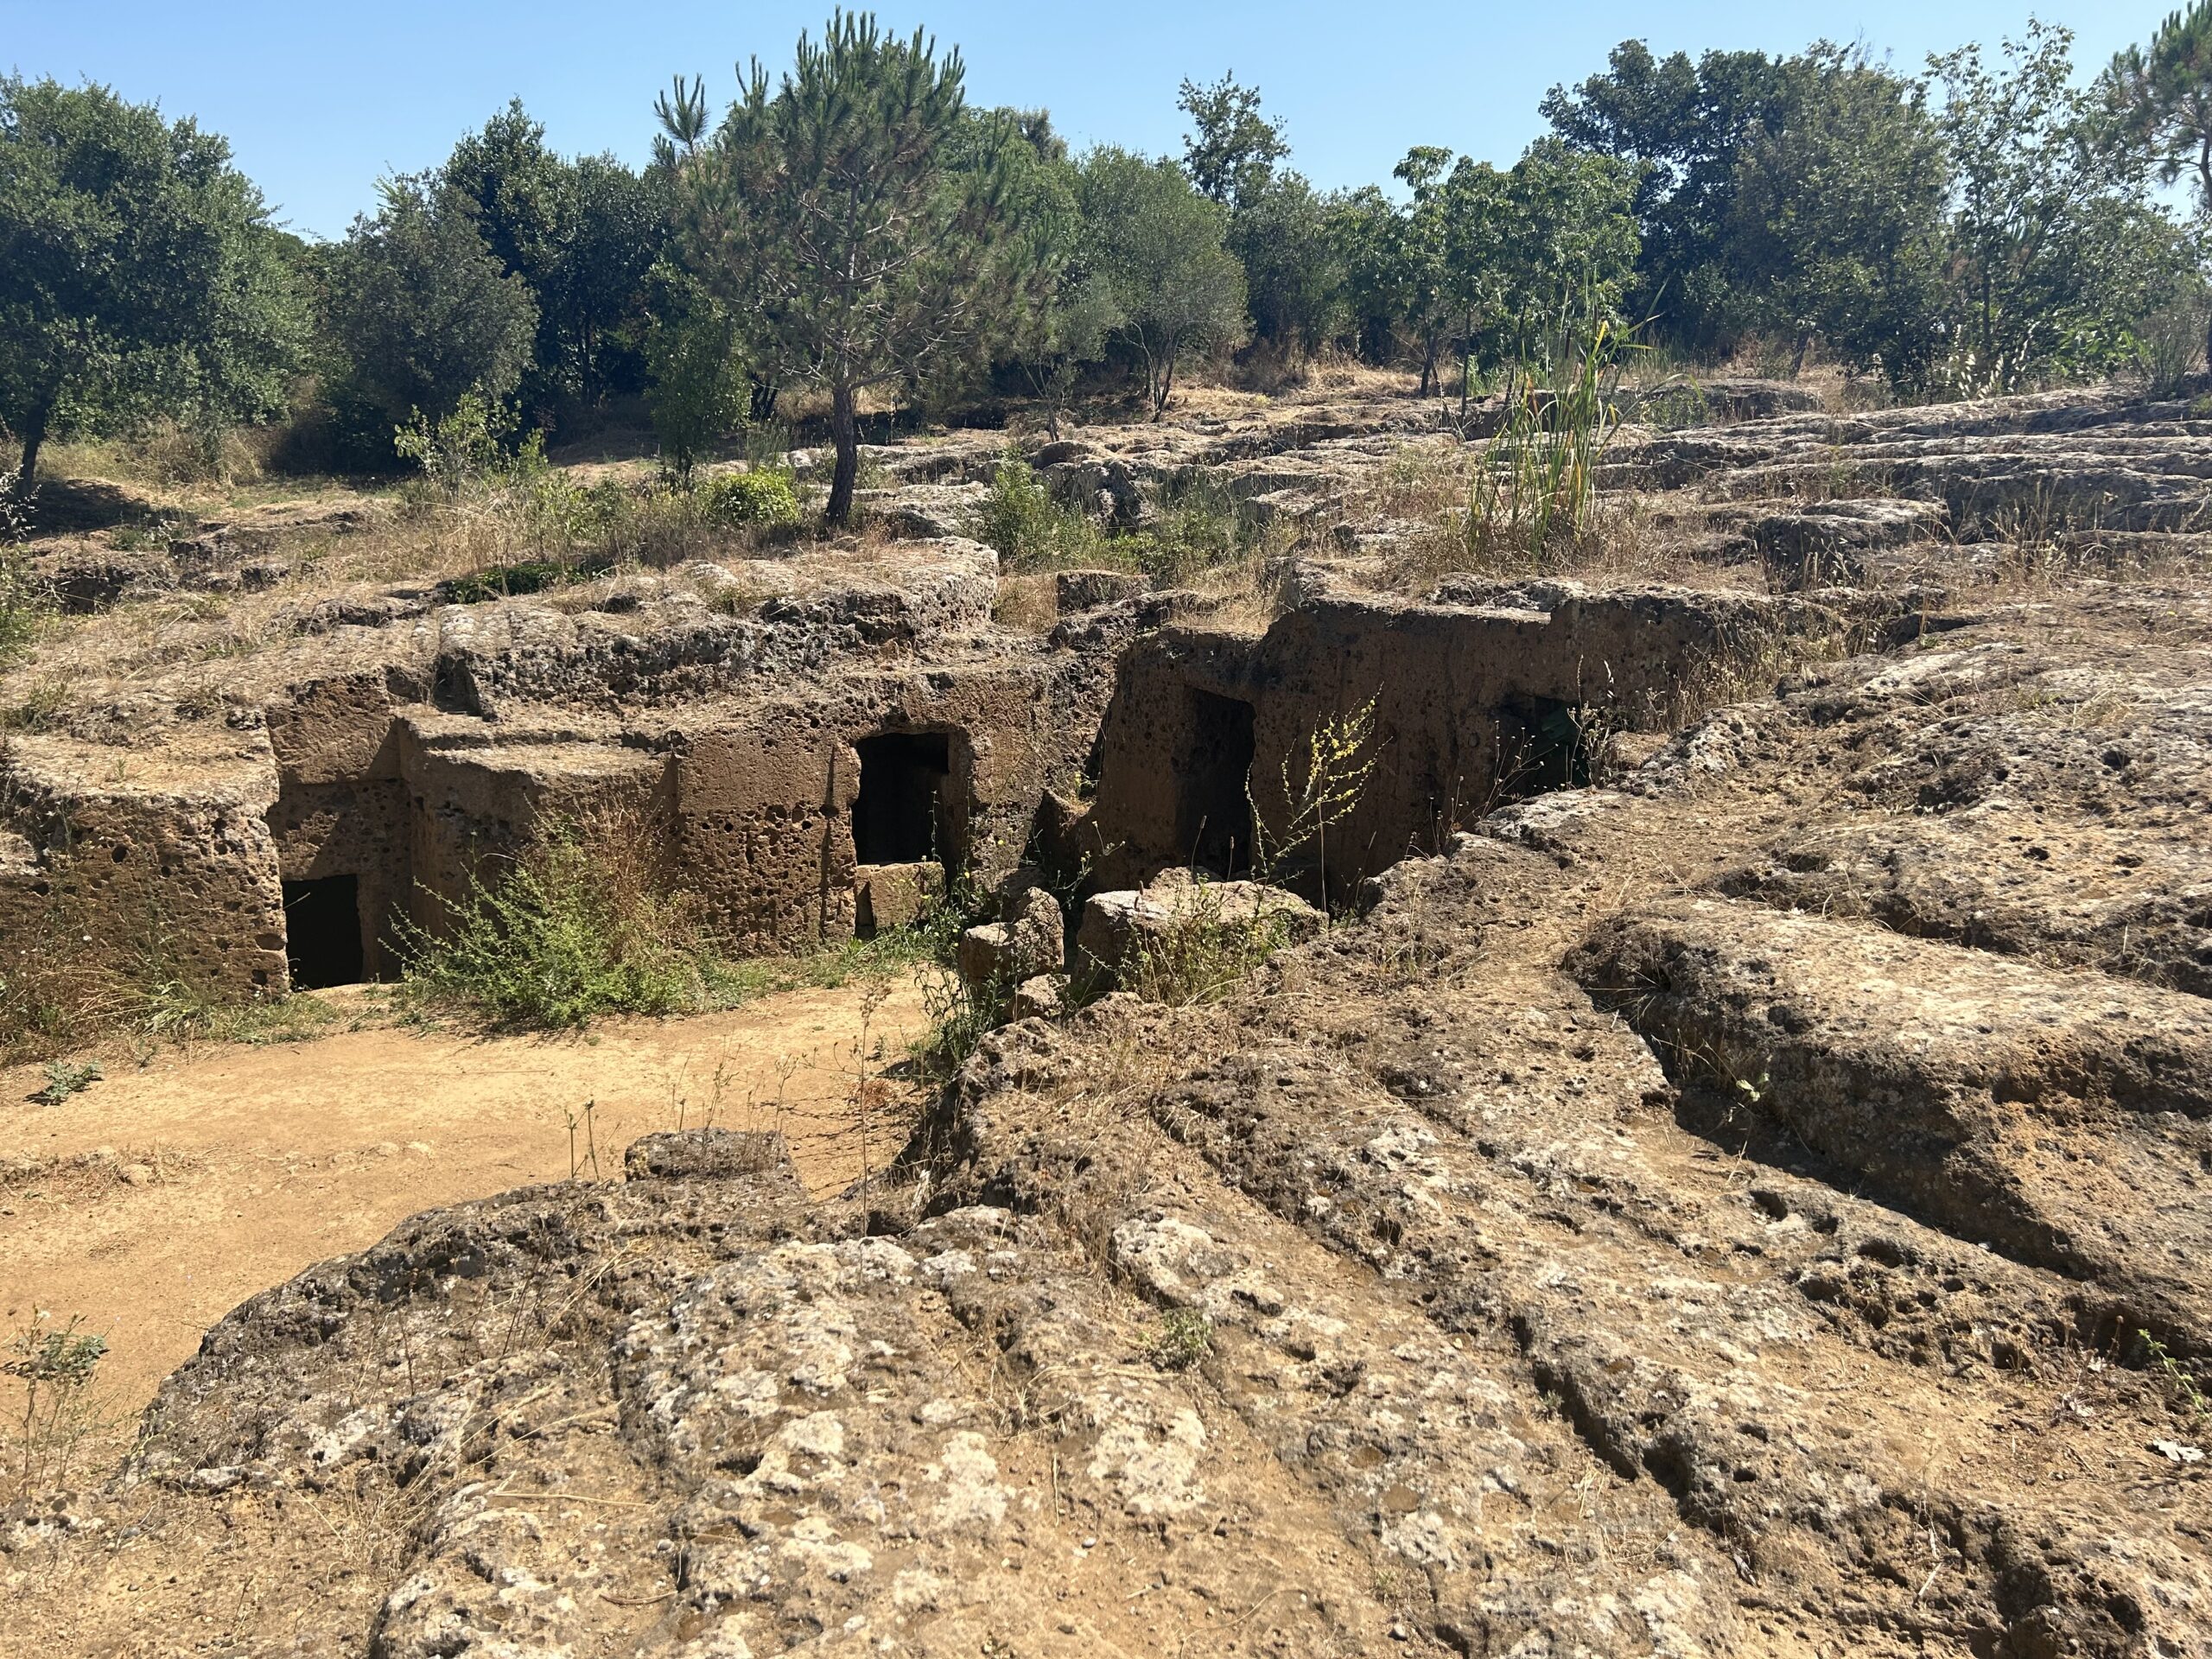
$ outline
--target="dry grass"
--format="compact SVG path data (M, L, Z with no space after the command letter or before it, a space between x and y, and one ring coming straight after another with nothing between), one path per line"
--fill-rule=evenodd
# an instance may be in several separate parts
M1056 578L1049 573L1007 576L1000 580L993 618L1002 626L1039 637L1051 632L1058 621Z
M1702 517L1696 502L1628 491L1602 493L1595 499L1585 523L1571 535L1557 537L1541 552L1469 536L1470 497L1481 452L1448 438L1410 442L1359 481L1347 495L1347 518L1388 530L1395 539L1381 573L1386 587L1425 594L1447 575L1462 575L1503 580L1559 577L1624 584L1668 582L1738 588L1764 584L1757 567L1721 567L1700 559L1684 543L1684 529Z

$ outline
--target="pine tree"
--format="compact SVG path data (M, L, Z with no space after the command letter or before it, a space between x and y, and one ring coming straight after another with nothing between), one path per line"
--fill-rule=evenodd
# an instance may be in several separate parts
M2100 82L2107 109L2122 139L2156 169L2163 182L2172 184L2186 172L2191 174L2200 211L2212 214L2212 0L2198 0L2186 10L2171 13L2145 48L2130 47L2117 54Z
M706 288L741 321L752 354L781 379L810 381L828 390L836 459L825 521L833 527L849 523L857 473L858 409L864 392L918 383L953 354L971 349L1033 296L1033 274L1025 269L1004 213L1004 169L989 157L953 165L964 109L963 65L957 50L941 58L920 30L904 41L885 36L871 15L834 13L819 44L803 35L793 67L773 93L758 60L721 126L681 174L688 200L687 257Z

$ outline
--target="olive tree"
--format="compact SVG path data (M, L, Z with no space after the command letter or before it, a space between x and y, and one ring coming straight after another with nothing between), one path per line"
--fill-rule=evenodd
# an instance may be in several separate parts
M1187 353L1238 343L1244 333L1246 290L1243 270L1224 243L1228 216L1222 207L1197 190L1185 173L1170 160L1153 161L1113 147L1100 147L1084 156L1080 180L1084 263L1102 276L1119 321L1113 332L1142 356L1152 417L1159 419L1172 396L1179 365Z
M825 521L835 527L849 521L858 468L858 412L863 393L919 382L954 353L972 351L1014 308L1032 300L1035 286L1004 209L1005 172L988 153L956 166L965 113L963 62L957 50L942 57L920 30L906 40L886 36L870 15L834 13L819 42L802 35L793 66L773 92L758 60L721 126L679 174L685 197L685 257L706 289L741 321L753 352L778 375L827 389L836 459Z
M258 190L231 165L226 143L187 119L167 123L155 106L128 104L107 88L0 76L0 420L20 445L17 490L29 492L43 442L58 429L108 429L150 416L167 416L209 430L278 411L302 345L301 308L282 234L271 226Z
M531 364L538 314L523 278L505 273L469 214L438 200L424 179L402 178L385 181L384 206L376 216L360 218L328 262L326 324L354 389L395 427L419 413L434 421L451 413L470 395L497 403L512 393Z

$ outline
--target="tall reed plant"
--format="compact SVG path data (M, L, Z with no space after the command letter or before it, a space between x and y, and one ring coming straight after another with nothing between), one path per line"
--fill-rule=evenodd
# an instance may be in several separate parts
M1489 440L1473 474L1464 532L1467 558L1476 569L1515 563L1541 568L1573 547L1590 528L1596 499L1598 469L1620 422L1612 395L1621 353L1633 343L1609 318L1594 321L1575 349L1561 354L1560 369L1548 388L1523 368L1507 376L1503 423Z

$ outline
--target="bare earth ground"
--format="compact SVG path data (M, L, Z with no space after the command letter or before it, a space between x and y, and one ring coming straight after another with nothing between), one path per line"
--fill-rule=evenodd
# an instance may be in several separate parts
M207 1328L245 1299L318 1261L364 1248L416 1211L571 1175L570 1115L594 1107L572 1141L580 1176L592 1177L591 1146L609 1178L619 1173L621 1148L641 1135L686 1125L784 1129L806 1183L819 1195L839 1190L895 1153L909 1113L877 1074L925 1023L917 986L784 992L728 1013L680 1020L610 1021L585 1037L480 1038L385 1027L264 1048L227 1045L172 1052L50 1107L27 1099L44 1079L38 1067L0 1071L0 1316L12 1332L39 1307L108 1338L101 1375L110 1411L135 1417L166 1374L191 1355ZM873 1109L867 1128L855 1103L865 1077Z

